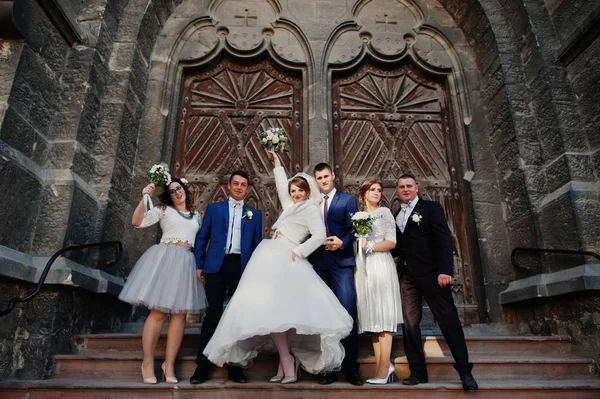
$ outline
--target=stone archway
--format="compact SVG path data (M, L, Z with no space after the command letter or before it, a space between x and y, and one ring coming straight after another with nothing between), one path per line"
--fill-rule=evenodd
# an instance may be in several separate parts
M444 207L452 234L454 246L454 271L453 292L463 323L477 323L486 318L485 298L478 253L477 233L470 221L473 214L468 183L463 178L466 172L472 173L473 167L467 135L467 127L472 121L472 111L462 64L451 43L442 32L425 23L425 16L415 4L409 1L393 3L375 0L358 2L353 9L354 21L340 24L330 37L326 53L334 162L339 183L346 191L355 192L366 177L379 177L384 183L384 203L394 211L400 206L394 192L396 179L402 173L414 174L420 183L420 194L423 198L437 200Z

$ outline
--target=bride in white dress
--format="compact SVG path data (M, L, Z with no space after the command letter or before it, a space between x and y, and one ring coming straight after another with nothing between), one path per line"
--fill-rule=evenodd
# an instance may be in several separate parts
M263 240L254 252L212 338L203 353L212 362L220 366L226 363L248 368L262 346L273 341L278 349L280 360L277 374L269 381L287 383L296 381L299 366L313 374L339 370L344 356L344 349L340 341L350 333L353 323L352 317L347 313L333 293L315 272L306 257L326 241L325 227L317 205L320 200L319 188L312 177L301 172L288 181L277 154L270 152L275 164L274 173L277 190L283 211L273 226L275 232L272 239Z

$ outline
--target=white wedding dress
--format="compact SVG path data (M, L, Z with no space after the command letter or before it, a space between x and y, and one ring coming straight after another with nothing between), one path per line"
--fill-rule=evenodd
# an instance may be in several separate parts
M325 228L319 209L313 201L321 200L315 183L311 185L311 199L294 204L288 193L288 182L283 167L274 169L278 194L284 210L273 227L276 231L275 238L262 241L254 252L212 338L203 353L212 362L220 366L227 362L241 367L249 367L263 345L271 343L270 333L290 330L291 351L299 361L303 369L313 374L339 370L344 356L344 349L340 342L351 332L353 320L329 288L315 272L306 257L326 241ZM292 262L292 251L299 256Z

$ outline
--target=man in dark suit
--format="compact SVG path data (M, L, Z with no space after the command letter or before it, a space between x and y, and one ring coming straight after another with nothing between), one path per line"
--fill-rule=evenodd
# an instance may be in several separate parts
M245 171L234 171L230 177L228 184L229 198L224 201L208 204L202 224L196 238L195 247L197 274L205 284L205 291L209 306L203 321L196 363L197 367L190 379L191 384L199 384L208 380L210 362L202 353L212 337L222 316L224 302L226 297L231 298L237 287L243 271L253 252L262 239L262 216L260 211L249 206L243 202L250 188L250 177ZM241 383L247 381L241 369L229 364L228 369L229 379Z
M360 369L357 361L358 347L358 342L356 322L357 313L356 306L356 293L354 283L354 277L355 259L352 245L355 237L352 232L352 223L350 214L357 212L357 203L355 197L349 194L336 190L334 183L335 175L329 165L325 163L320 163L314 167L314 176L321 190L322 200L321 207L327 231L327 241L308 258L310 262L323 281L330 287L342 305L355 320L353 329L348 337L343 340L345 351L345 356L343 364L348 382L354 385L363 385L364 383L360 374ZM330 384L337 380L337 373L329 373L319 376L319 383L324 384Z
M405 174L398 179L397 188L397 195L401 202L401 210L396 214L397 244L394 252L397 257L400 276L400 286L404 321L403 328L404 347L412 374L401 382L406 385L415 385L428 382L427 372L419 325L422 317L422 299L425 298L441 330L455 360L455 368L459 374L465 391L474 392L478 390L478 386L471 372L473 366L469 359L464 334L453 299L450 288L453 272L453 253L451 236L442 206L434 201L421 200L418 196L418 184L413 176Z

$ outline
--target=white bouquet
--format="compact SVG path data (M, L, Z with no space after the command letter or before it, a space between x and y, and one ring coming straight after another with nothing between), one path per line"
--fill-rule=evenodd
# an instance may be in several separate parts
M280 152L284 151L287 143L288 139L285 132L282 128L278 127L274 128L272 127L264 131L257 133L257 136L261 145L268 150L276 152Z
M149 179L151 184L155 186L168 185L171 181L171 176L166 165L162 163L158 165L154 165L147 171L147 175Z
M357 251L358 256L356 262L357 269L366 276L367 272L364 257L363 238L372 231L372 226L375 218L367 212L361 211L351 214L350 214L353 226L353 230L357 239L358 250ZM367 253L372 252L372 246L369 251L369 244L367 244Z
M368 213L363 211L361 211L351 214L351 218L355 235L359 237L363 237L371 232L373 221L374 223L375 218Z

